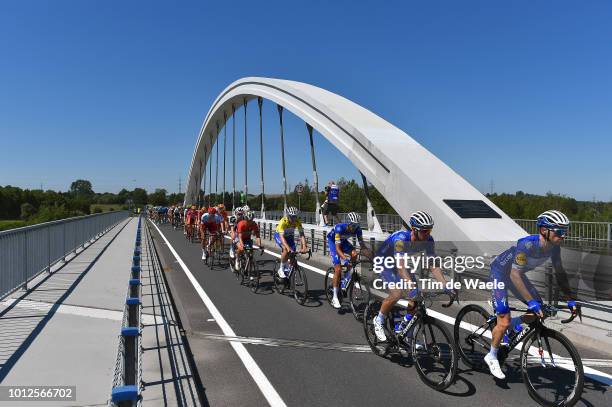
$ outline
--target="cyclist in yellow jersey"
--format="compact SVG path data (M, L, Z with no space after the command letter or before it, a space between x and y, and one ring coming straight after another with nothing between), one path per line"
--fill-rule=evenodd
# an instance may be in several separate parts
M306 252L308 249L302 225L300 220L298 217L298 209L294 207L289 207L287 210L287 215L281 219L276 229L274 237L277 244L282 250L281 257L281 263L278 272L279 277L283 278L287 277L285 271L287 268L287 255L288 253L296 250L294 238L295 229L297 229L300 236L301 248L302 253Z

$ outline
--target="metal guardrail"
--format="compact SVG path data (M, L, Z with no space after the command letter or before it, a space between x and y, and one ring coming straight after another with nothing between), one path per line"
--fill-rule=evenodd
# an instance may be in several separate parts
M27 283L41 272L50 271L52 266L59 261L65 260L65 257L98 236L104 233L130 215L127 211L118 211L72 218L39 224L0 232L0 299L21 287L27 289Z
M111 393L108 405L121 407L132 406L137 406L141 405L143 351L142 344L142 310L141 275L141 223L142 217L139 217L130 278L128 282L128 286L120 335Z
M594 222L572 221L568 233L566 240L598 242L612 242L612 222ZM403 223L402 219L399 215L391 214L376 214L383 231L389 233L399 230L403 227ZM530 234L536 234L536 220L518 219L513 220ZM301 212L300 217L303 223L312 224L316 223L316 212ZM266 211L266 219L271 220L280 220L284 215L284 211ZM367 229L367 217L365 213L360 213L361 217L361 227ZM341 221L346 221L346 213L338 213L338 216ZM261 213L256 211L257 217L261 217Z

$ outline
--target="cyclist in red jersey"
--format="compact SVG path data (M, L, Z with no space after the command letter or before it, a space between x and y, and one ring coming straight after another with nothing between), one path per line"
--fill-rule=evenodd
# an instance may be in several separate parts
M237 226L237 230L238 240L237 245L236 268L240 267L239 266L238 261L240 254L244 251L245 247L253 247L252 235L254 234L257 240L257 244L262 251L264 248L261 241L259 230L257 223L253 221L254 217L254 211L247 211L244 215L244 219L239 222Z

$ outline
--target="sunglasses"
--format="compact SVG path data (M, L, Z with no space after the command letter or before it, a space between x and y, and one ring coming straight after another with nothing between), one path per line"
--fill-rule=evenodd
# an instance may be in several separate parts
M564 228L553 228L548 230L552 231L558 237L564 237L567 235L568 231L568 229Z

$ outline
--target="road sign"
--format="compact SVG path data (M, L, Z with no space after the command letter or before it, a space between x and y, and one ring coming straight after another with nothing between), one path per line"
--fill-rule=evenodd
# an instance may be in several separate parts
M295 191L298 195L302 195L304 191L304 186L300 183L298 183L295 187Z

